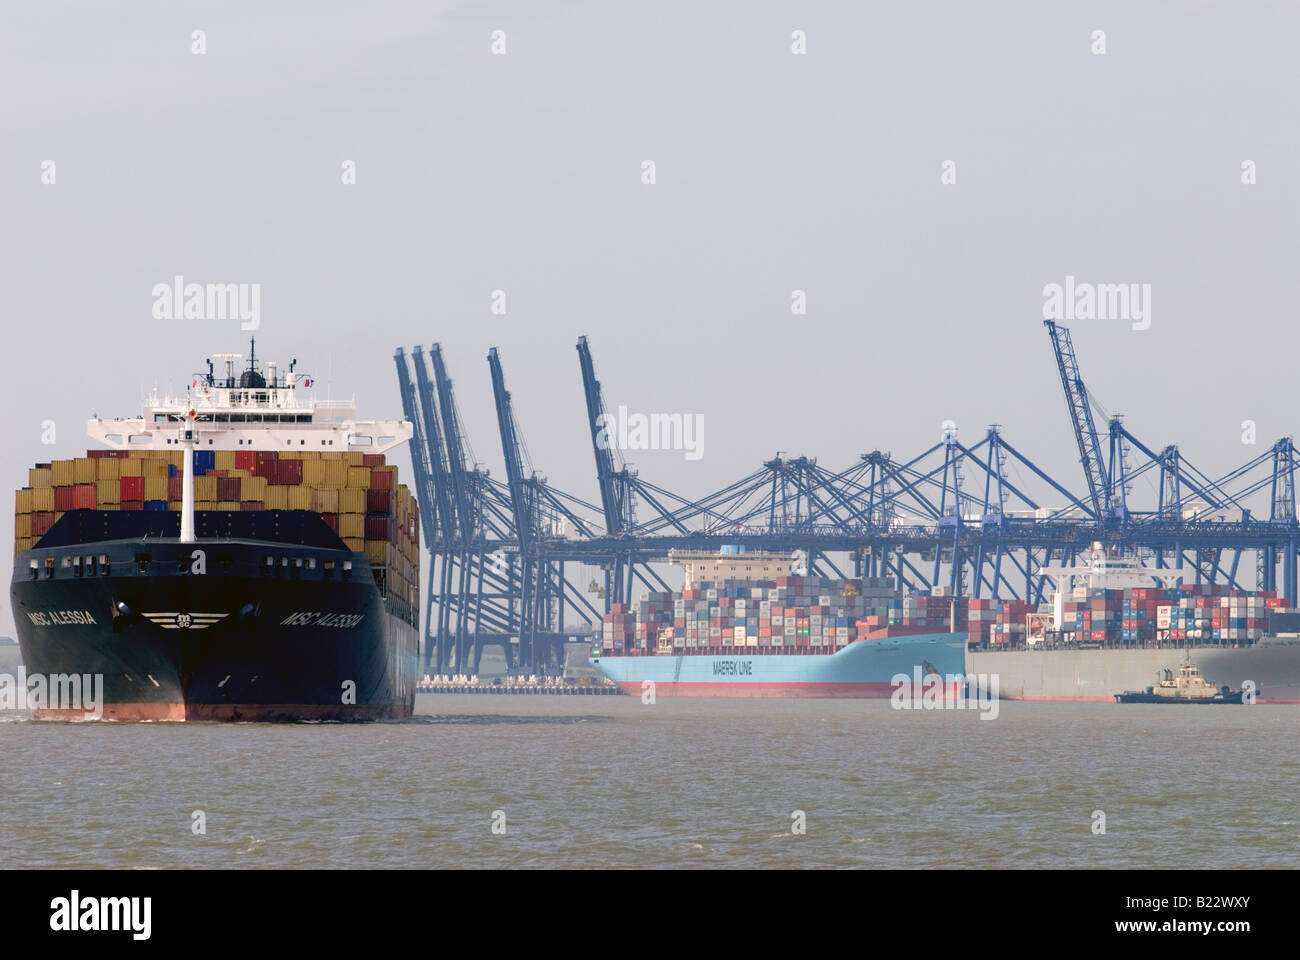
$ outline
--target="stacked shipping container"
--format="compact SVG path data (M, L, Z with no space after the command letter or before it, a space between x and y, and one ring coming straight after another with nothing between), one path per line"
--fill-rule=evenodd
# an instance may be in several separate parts
M860 630L867 630L867 620L884 625L889 619L891 599L895 598L893 581L887 578L844 580L816 577L787 576L765 581L702 581L679 593L649 593L632 612L622 603L613 604L602 625L601 649L616 654L654 653L658 650L686 653L742 647L807 649L830 653L857 638Z
M798 648L827 652L892 626L908 632L964 632L970 646L993 647L1024 645L1029 614L1051 614L1052 605L1019 601L920 594L898 597L889 578L850 580L791 576L769 581L702 582L680 593L652 592L633 608L615 602L602 623L601 650L616 655L711 652L741 647ZM1213 585L1188 585L1172 589L1138 588L1087 591L1085 596L1065 602L1061 628L1065 641L1114 645L1162 642L1249 643L1268 633L1270 614L1294 612L1274 591L1249 592Z
M418 611L419 516L415 499L398 480L396 465L386 465L382 454L242 450L194 452L194 494L196 511L299 510L317 512L353 552L364 552L389 595L398 595ZM29 470L29 485L17 491L15 509L15 552L33 548L67 510L84 509L107 511L145 510L180 511L182 496L182 451L94 450L84 458L39 464Z

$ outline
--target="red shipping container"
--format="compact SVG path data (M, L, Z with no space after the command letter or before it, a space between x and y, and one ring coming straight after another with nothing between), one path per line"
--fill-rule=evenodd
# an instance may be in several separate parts
M264 509L264 501L242 501L240 505L240 511L259 511Z
M241 478L237 477L219 477L216 482L217 492L217 499L220 501L236 501L241 499Z
M320 514L322 518L332 531L337 534L339 522L337 513Z
M393 478L394 474L392 471L373 471L371 475L371 489L388 491L392 489Z
M389 518L385 516L367 515L365 519L365 540L387 540L389 531Z
M250 450L236 450L234 456L234 463L236 469L256 471L259 456L257 452Z
M54 512L50 511L39 511L31 513L31 519L32 537L39 537L43 536L47 533L54 523Z
M384 454L363 454L363 465L369 467L385 466L385 460Z
M80 484L75 487L74 505L74 509L95 509L96 505L96 484Z
M144 491L144 477L121 477L119 481L120 493L120 499L123 505L123 509L129 509L124 505L129 502L139 503L143 501Z
M281 485L297 485L302 483L302 460L282 460L275 463L273 474L267 474L270 482ZM270 479L273 475L274 479Z
M143 510L143 501L141 500L128 501L123 499L119 506L119 510L124 511L139 511Z
M183 477L179 476L168 477L168 499L172 501L179 501L183 499Z
M74 509L75 495L75 487L71 486L54 487L54 505L56 511L61 512Z
M391 514L391 493L381 489L369 489L367 493L367 513L387 515Z

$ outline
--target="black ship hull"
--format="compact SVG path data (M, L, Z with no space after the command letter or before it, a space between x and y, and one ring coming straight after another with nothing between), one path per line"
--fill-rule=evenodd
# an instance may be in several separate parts
M102 718L120 720L285 721L350 721L399 720L411 716L419 673L418 632L411 612L383 593L382 570L372 570L363 555L335 547L327 528L315 542L287 542L209 539L184 544L173 538L46 545L19 554L10 596L27 674L102 676ZM85 706L51 702L33 705L33 715L43 719L83 719ZM64 565L70 555L79 559L79 567Z

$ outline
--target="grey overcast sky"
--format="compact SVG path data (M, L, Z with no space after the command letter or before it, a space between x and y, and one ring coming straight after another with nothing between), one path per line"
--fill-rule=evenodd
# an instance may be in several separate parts
M934 443L946 418L971 442L997 421L1014 444L1078 490L1083 484L1042 318L1044 286L1073 276L1082 282L1151 284L1150 330L1117 319L1071 323L1088 387L1152 446L1175 442L1206 472L1223 472L1300 426L1294 406L1298 4L1281 3L438 2L409 3L3 3L0 18L0 275L4 298L2 475L19 488L32 462L84 455L86 417L134 415L148 386L180 387L212 352L247 351L238 321L154 320L151 288L181 274L188 282L261 284L260 356L299 361L374 418L400 415L393 348L442 342L477 459L501 473L485 353L497 345L533 459L557 487L597 498L574 341L588 334L610 405L704 416L704 457L653 451L628 456L648 479L681 493L702 494L745 474L779 449L840 466L874 447L909 456ZM806 290L807 315L791 314L792 290ZM1257 422L1259 446L1241 443L1245 419ZM492 290L506 291L506 315L489 311ZM57 444L42 445L42 421L56 422ZM805 31L807 54L792 54L792 31ZM656 184L642 184L642 161L655 161ZM205 30L206 53L192 53L192 31ZM356 162L356 184L342 184L343 162ZM506 55L491 52L495 30L505 31ZM943 162L955 162L956 184L941 183ZM55 184L41 183L44 162L55 161ZM1243 185L1243 162L1254 162L1257 182Z

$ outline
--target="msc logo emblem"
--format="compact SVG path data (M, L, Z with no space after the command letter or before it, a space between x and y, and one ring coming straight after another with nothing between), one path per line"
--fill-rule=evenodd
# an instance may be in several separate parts
M145 612L143 616L164 629L204 629L217 623L229 615L225 613L200 613L160 612L153 613Z

